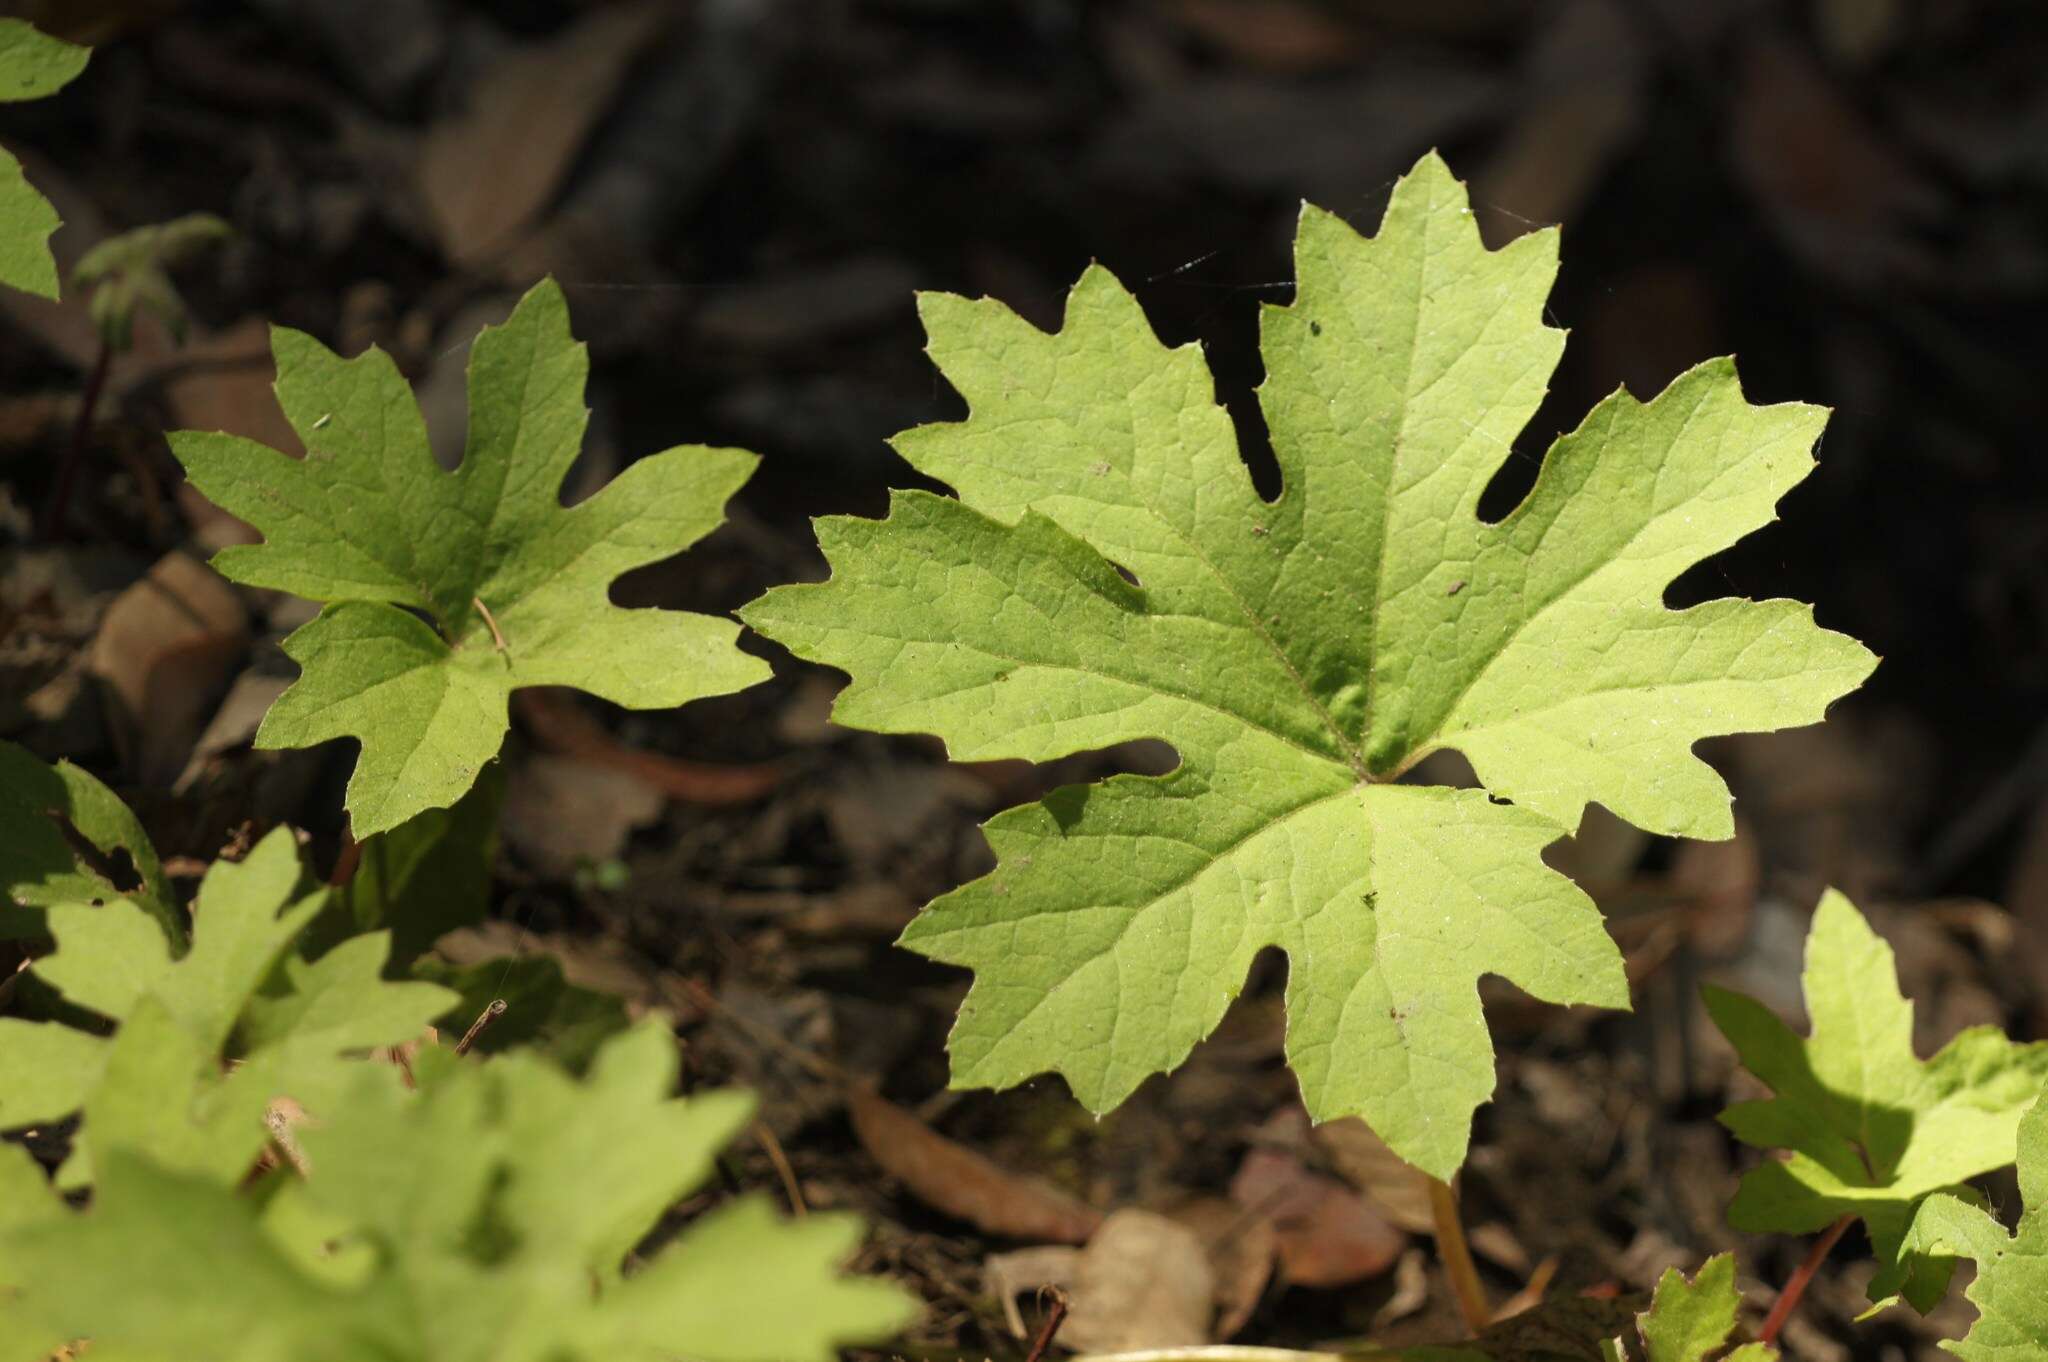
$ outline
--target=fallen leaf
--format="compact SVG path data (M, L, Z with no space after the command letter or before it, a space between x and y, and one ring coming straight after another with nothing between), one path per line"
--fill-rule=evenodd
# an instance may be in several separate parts
M1072 1246L1050 1245L1022 1249L991 1255L983 1263L984 1280L987 1291L1000 1302L1008 1325L1014 1337L1022 1340L1028 1336L1026 1325L1016 1306L1017 1297L1036 1294L1043 1289L1050 1288L1072 1294L1078 1274L1081 1250Z
M264 714L289 683L289 678L264 674L253 670L243 672L235 681L194 744L183 769L173 787L173 792L181 794L190 789L214 758L252 741Z
M1279 1250L1279 1235L1270 1218L1248 1210L1221 1197L1199 1196L1168 1207L1169 1216L1194 1230L1205 1247L1214 1276L1217 1313L1211 1334L1218 1342L1233 1338L1249 1321L1265 1293Z
M1361 31L1325 8L1295 0L1178 0L1173 12L1178 21L1247 66L1289 73L1330 69L1351 63L1361 48Z
M1394 1224L1409 1232L1433 1233L1433 1219L1426 1176L1399 1158L1359 1117L1346 1117L1314 1127L1311 1139L1344 1179L1366 1196Z
M601 863L618 857L631 833L658 820L666 804L663 793L634 774L575 757L537 754L523 762L518 778L509 782L502 827L506 841L545 874L559 878L570 874L582 865Z
M631 747L615 739L565 692L536 686L514 693L511 706L530 735L542 748L620 771L679 801L707 806L751 802L774 788L781 779L781 768L773 763L725 765L696 762Z
M1206 1251L1193 1229L1153 1212L1126 1208L1109 1215L1079 1255L1070 1310L1059 1341L1082 1352L1110 1352L1195 1346L1209 1343L1215 1279Z
M1248 1152L1231 1184L1231 1197L1239 1205L1270 1220L1276 1230L1282 1278L1292 1283L1312 1287L1338 1286L1383 1274L1394 1264L1407 1242L1406 1235L1371 1207L1362 1196L1338 1180L1309 1170L1289 1152L1255 1147Z
M872 1093L857 1089L849 1092L848 1103L856 1136L874 1160L923 1202L990 1233L1018 1239L1082 1244L1104 1222L1099 1212L1042 1180L1010 1173L983 1156L937 1133L914 1115Z
M168 784L175 780L248 642L247 616L235 589L201 563L180 551L160 559L142 579L121 593L108 608L93 644L88 670L105 685L114 715L114 735L127 763L146 784Z
M662 8L650 5L627 5L600 11L550 41L523 46L501 57L477 82L466 110L430 129L418 166L418 183L443 248L457 265L472 266L515 242L555 196L592 128L617 96L626 69L663 24Z

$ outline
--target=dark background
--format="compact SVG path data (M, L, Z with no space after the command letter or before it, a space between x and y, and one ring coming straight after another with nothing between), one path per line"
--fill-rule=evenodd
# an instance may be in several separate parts
M65 260L107 233L206 209L233 224L235 240L178 273L196 320L182 351L153 330L115 367L67 542L105 564L218 545L236 533L178 486L161 428L225 426L290 445L267 394L261 322L297 325L346 351L381 343L420 385L435 430L460 434L460 370L468 338L544 272L561 280L594 359L592 478L674 442L740 443L766 456L736 525L682 564L626 584L625 598L728 610L771 582L816 572L805 516L881 510L883 489L916 482L884 438L960 407L922 355L913 289L990 294L1049 327L1078 271L1098 258L1135 289L1165 339L1204 345L1256 471L1267 465L1255 403L1257 304L1287 299L1292 221L1304 197L1371 231L1394 178L1433 146L1467 182L1490 241L1561 221L1564 263L1550 311L1573 334L1550 398L1502 475L1501 499L1526 486L1547 443L1619 383L1646 398L1687 365L1732 351L1753 401L1812 400L1835 408L1815 474L1782 503L1782 521L1682 580L1673 596L1799 596L1887 660L1838 721L1874 792L1834 826L1838 846L1782 852L1804 875L1919 904L1985 897L2011 911L1980 960L2015 1025L2031 1026L2048 972L2048 816L2048 480L2039 476L2048 374L2048 8L1987 0L1099 0L464 4L431 0L53 0L12 10L99 48L87 73L54 101L0 108L0 136L61 208ZM81 310L9 298L0 331L0 469L15 543L44 499L93 347ZM788 749L789 679L766 700L720 702L659 721L597 716L624 739L686 759L760 760ZM87 763L148 803L147 781L112 731L11 718L11 736ZM230 800L235 814L333 827L333 769L297 793ZM530 881L516 898L527 925L589 926L590 905ZM801 819L761 850L832 879L853 853L818 853ZM1787 767L1753 760L1736 784L1752 823L1783 811L1754 784ZM157 810L198 855L231 816ZM675 812L633 846L701 833L701 817ZM1786 868L1764 826L1748 892ZM912 899L959 879L959 864L905 875ZM1634 872L1662 875L1680 853L1651 846Z

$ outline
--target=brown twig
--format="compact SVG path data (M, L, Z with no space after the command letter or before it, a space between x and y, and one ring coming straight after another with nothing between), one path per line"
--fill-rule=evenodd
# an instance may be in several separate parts
M1492 1314L1460 1219L1455 1192L1447 1183L1430 1176L1427 1181L1430 1198L1438 1256L1444 1268L1465 1323L1475 1337L1492 1323Z
M507 1003L503 998L493 1000L478 1016L455 1047L453 1052L458 1056L466 1055L492 1022L507 1011Z
M66 451L60 464L56 484L46 505L39 527L40 539L50 543L62 535L79 470L83 464L95 413L110 370L113 348L102 336L95 362L85 385L79 410Z
M1069 1312L1069 1302L1065 1293L1055 1286L1042 1286L1038 1294L1041 1300L1047 1302L1047 1313L1027 1352L1024 1362L1041 1362Z
M1813 1244L1805 1258L1781 1290L1758 1334L1757 1342L1772 1344L1796 1307L1806 1288L1835 1245L1853 1222L1854 1215L1843 1215Z
M782 1183L794 1217L801 1219L807 1217L808 1209L792 1166L778 1139L764 1121L757 1120L752 1124L751 1133L766 1154Z

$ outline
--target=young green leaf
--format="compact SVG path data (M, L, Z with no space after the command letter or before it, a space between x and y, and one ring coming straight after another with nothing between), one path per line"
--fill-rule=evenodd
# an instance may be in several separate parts
M50 766L17 745L0 740L0 940L42 933L45 909L60 903L102 903L124 897L153 919L171 941L182 945L184 928L157 854L136 817L106 785L69 761ZM112 873L124 858L134 879L118 883Z
M175 341L182 343L190 321L186 306L170 276L171 269L196 256L204 248L230 236L233 231L225 221L210 213L194 213L163 223L139 227L103 240L82 256L72 271L72 286L90 291L89 309L104 344L117 353L127 351L132 341L134 317L139 309L151 313Z
M2021 1119L2048 1078L2048 1043L2016 1044L1988 1025L1964 1031L1926 1062L1912 1048L1913 1006L1900 993L1892 951L1845 896L1829 890L1816 909L1807 943L1804 986L1812 1034L1802 1039L1760 1003L1743 995L1708 987L1708 1010L1748 1068L1777 1096L1735 1105L1719 1118L1740 1140L1761 1149L1790 1151L1789 1159L1765 1161L1745 1175L1729 1212L1730 1224L1744 1232L1811 1233L1850 1213L1863 1219L1882 1268L1869 1287L1872 1300L1898 1292L1924 1314L1944 1297L1953 1260L1912 1251L1904 1241L1916 1206L1924 1197L2013 1162Z
M581 1070L606 1040L627 1028L630 1020L624 1001L616 995L570 984L557 957L543 952L454 965L430 954L414 963L412 976L455 991L461 998L454 1011L456 1017L473 1018L494 1000L504 1000L508 1009L477 1041L477 1050L487 1053L528 1046L573 1071Z
M327 603L321 614L285 641L303 673L268 712L256 739L260 747L296 747L352 736L362 748L346 797L355 834L362 838L459 799L504 740L509 692L520 686L571 685L630 708L662 708L742 688L766 677L765 664L735 649L733 622L679 611L614 607L606 593L622 572L678 553L714 528L756 459L740 450L682 447L637 462L589 500L564 509L558 492L584 437L586 354L570 334L565 300L548 280L530 292L503 326L486 329L475 341L469 371L470 428L462 464L451 474L435 465L419 409L392 361L378 349L344 361L304 334L280 328L273 335L279 401L309 451L302 461L229 434L180 433L171 441L194 486L265 534L264 544L226 548L212 561L226 577Z
M1647 1362L1705 1362L1712 1357L1725 1357L1726 1362L1769 1362L1779 1354L1767 1344L1750 1342L1723 1353L1735 1329L1741 1298L1735 1284L1734 1256L1725 1253L1709 1259L1690 1283L1676 1268L1668 1269L1658 1283L1650 1309L1637 1320Z
M18 159L0 148L0 283L49 298L58 297L59 281L56 264L47 244L51 234L62 224L48 199L28 184ZM72 80L85 69L91 50L43 34L22 19L0 18L0 102L16 102L49 97Z
M651 1025L612 1041L580 1084L531 1054L460 1063L441 1050L421 1053L418 1092L381 1079L370 1065L324 1119L301 1130L306 1176L273 1184L267 1202L120 1150L110 1151L89 1212L0 1216L0 1299L45 1337L93 1337L95 1349L144 1362L227 1356L254 1362L379 1358L394 1362L629 1362L686 1357L712 1362L828 1362L838 1345L883 1339L909 1319L909 1300L892 1286L837 1277L860 1232L852 1218L827 1214L785 1224L752 1197L704 1217L630 1271L627 1258L672 1203L708 1176L716 1150L747 1121L752 1103L735 1093L669 1098L677 1074L673 1038Z
M1978 1273L1965 1294L1980 1314L1967 1335L1961 1341L1943 1341L1942 1347L1972 1362L2016 1362L2048 1356L2048 1097L2041 1098L2030 1110L2019 1129L2017 1159L2023 1212L2016 1233L2010 1235L1983 1208L1949 1194L1935 1194L1920 1204L1908 1235L1913 1250L1927 1255L1960 1255L1974 1259Z
M450 930L481 922L487 911L505 787L502 768L486 767L473 787L449 808L427 810L395 828L361 840L355 873L336 889L331 905L314 921L300 945L308 953L359 934L384 929L390 933L391 949L385 972L394 978L409 973L414 962Z
M176 956L160 927L133 904L120 898L101 905L58 904L47 912L58 950L35 961L32 971L71 1003L120 1025L112 1038L55 1023L0 1017L0 1130L55 1121L84 1110L83 1137L62 1177L66 1187L89 1181L99 1151L111 1141L178 1167L232 1180L245 1171L267 1137L260 1120L269 1103L286 1096L318 1111L357 1065L348 1054L413 1039L457 999L429 982L390 983L381 978L388 939L381 933L351 939L309 964L285 956L329 891L307 885L291 832L281 828L258 843L243 863L216 862L201 885L190 949ZM240 1061L223 1077L222 1058Z
M1541 320L1557 257L1554 231L1485 250L1462 189L1433 155L1398 184L1376 238L1305 207L1296 244L1296 301L1265 310L1263 408L1285 484L1277 502L1256 495L1197 348L1161 346L1132 296L1100 267L1082 276L1059 332L1045 335L994 302L922 298L932 355L971 408L968 420L905 432L896 448L959 499L904 492L885 521L821 520L832 581L774 590L741 613L797 654L851 673L835 715L850 726L939 733L957 759L1048 759L1141 737L1171 740L1181 763L1169 776L1067 788L986 825L998 869L934 903L904 934L904 945L978 974L951 1040L955 1083L999 1087L1056 1068L1090 1109L1112 1108L1149 1074L1173 1068L1217 1022L1262 947L1290 954L1288 1054L1317 1119L1360 1113L1400 1156L1441 1178L1457 1168L1495 1072L1476 980L1496 972L1549 1002L1627 1005L1621 962L1590 900L1538 857L1594 800L1659 833L1722 838L1732 831L1727 789L1690 748L1707 735L1811 722L1868 673L1875 659L1793 602L1721 600L1675 612L1661 602L1674 576L1771 519L1774 502L1809 471L1820 410L1747 404L1727 360L1700 365L1647 405L1618 392L1552 448L1533 492L1499 524L1479 519L1480 497L1539 403L1564 339ZM1486 791L1394 783L1425 754L1450 747L1470 757Z

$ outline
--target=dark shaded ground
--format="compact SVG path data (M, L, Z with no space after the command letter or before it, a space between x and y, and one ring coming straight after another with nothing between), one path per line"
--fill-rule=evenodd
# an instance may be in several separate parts
M65 546L28 546L94 354L82 311L7 297L0 340L0 533L7 535L0 734L89 766L136 800L166 854L210 858L250 822L307 825L332 858L349 753L251 754L245 745L299 606L249 594L193 641L145 618L131 641L106 641L109 603L168 551L212 549L238 532L183 490L159 430L192 425L289 440L267 393L261 322L300 326L345 350L382 343L422 386L431 426L459 440L466 342L542 272L561 279L596 360L588 486L637 454L688 440L745 444L767 458L733 525L693 554L622 584L621 600L719 610L818 569L805 517L880 510L884 488L914 481L883 437L959 409L921 354L914 288L994 294L1044 326L1091 257L1135 287L1166 340L1203 342L1260 475L1271 476L1254 403L1257 303L1287 298L1291 220L1304 196L1370 230L1394 177L1432 145L1469 181L1490 238L1567 225L1554 317L1574 333L1551 396L1496 488L1510 505L1550 439L1620 382L1644 397L1696 360L1734 351L1751 397L1833 405L1820 466L1771 528L1682 581L1674 597L1797 595L1888 659L1825 731L1719 744L1747 829L1731 848L1667 847L1600 826L1563 853L1610 909L1643 989L1633 1019L1568 1015L1501 998L1502 1097L1482 1115L1467 1194L1498 1295L1553 1258L1560 1285L1640 1285L1731 1243L1719 1220L1740 1156L1710 1121L1730 1090L1729 1058L1689 1000L1706 974L1793 1006L1804 913L1823 882L1855 893L1895 937L1927 1041L1979 1020L2040 1036L2048 970L2048 497L2034 469L2048 412L2048 15L2025 3L1331 0L977 3L432 4L430 0L75 0L14 8L102 49L59 100L0 109L0 134L65 213L65 259L112 231L208 209L235 225L235 242L180 276L198 321L184 351L152 333L116 366ZM934 1302L916 1351L1018 1356L981 1264L1015 1242L934 1210L877 1170L844 1118L838 1076L866 1077L1008 1171L1046 1174L1101 1209L1224 1195L1252 1152L1327 1170L1343 1160L1288 1128L1274 960L1196 1063L1098 1125L1049 1081L1008 1096L943 1097L942 1032L963 982L887 945L916 906L985 866L974 824L995 808L1114 764L1157 770L1155 750L1077 758L1055 770L947 768L936 745L841 732L824 721L833 678L782 662L774 684L673 714L623 715L556 699L520 715L496 908L507 943L560 952L593 978L679 1016L702 1076L758 1084L806 1200L858 1206L878 1224L872 1256ZM1281 1343L1447 1327L1441 1286L1398 1255L1346 1286L1265 1288L1240 1338ZM1899 1320L1847 1332L1861 1280L1853 1234L1790 1342L1805 1357L1923 1355L1928 1335ZM693 765L626 766L563 726L580 713L627 747L692 762L783 763L771 793L724 806ZM1742 1244L1756 1282L1781 1282L1803 1245ZM765 1142L739 1160L746 1180L775 1179Z

